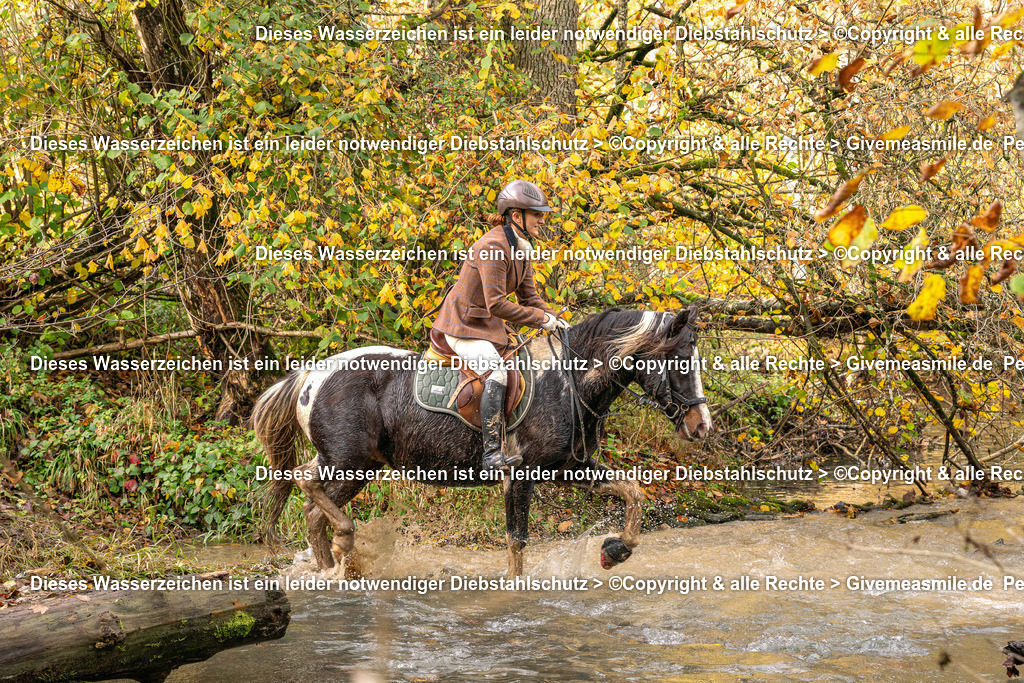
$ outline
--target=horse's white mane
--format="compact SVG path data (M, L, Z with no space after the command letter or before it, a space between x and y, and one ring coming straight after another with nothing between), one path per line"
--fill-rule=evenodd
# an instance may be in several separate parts
M624 332L621 338L610 345L609 350L610 356L617 356L622 357L634 355L654 339L658 338L666 327L670 324L673 317L672 314L652 311L644 311L640 321L631 328Z

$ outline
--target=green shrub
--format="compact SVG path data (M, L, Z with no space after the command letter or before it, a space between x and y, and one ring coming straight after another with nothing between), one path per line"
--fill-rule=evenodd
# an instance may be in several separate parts
M215 422L191 427L174 417L175 407L137 397L111 397L87 376L33 372L25 368L23 351L8 347L0 358L0 412L4 426L0 433L0 443L23 471L25 481L46 497L45 490L72 495L78 504L119 513L138 511L149 535L166 532L171 526L184 525L218 536L245 536L251 533L259 513L252 508L250 490L256 486L254 455L261 451L251 431L225 427Z

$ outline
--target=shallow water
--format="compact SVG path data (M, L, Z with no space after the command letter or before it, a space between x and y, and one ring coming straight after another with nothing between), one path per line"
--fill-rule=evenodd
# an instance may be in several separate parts
M229 651L174 672L168 681L271 680L508 681L526 679L558 681L651 679L661 681L810 680L1004 680L1002 647L1009 640L1024 640L1024 590L1002 590L1003 574L1024 575L1023 499L952 499L899 511L873 511L851 519L830 512L761 522L743 522L645 534L632 559L608 573L597 562L602 536L528 546L526 572L538 579L579 577L591 586L589 590L387 592L383 591L291 591L292 623L284 639ZM505 552L406 546L384 519L358 531L366 576L375 578L436 577L451 585L452 576L499 578L504 574ZM994 589L973 591L863 590L847 588L849 578L936 579L952 575L971 581L983 575L996 581ZM611 577L642 579L696 578L706 580L706 589L658 594L608 589ZM728 582L745 577L762 580L768 576L823 580L823 590L731 590ZM937 519L900 524L894 519L903 513L955 511ZM295 577L309 576L313 568L301 558L290 571ZM952 661L943 671L937 662L944 651ZM714 577L725 579L725 590L713 589Z

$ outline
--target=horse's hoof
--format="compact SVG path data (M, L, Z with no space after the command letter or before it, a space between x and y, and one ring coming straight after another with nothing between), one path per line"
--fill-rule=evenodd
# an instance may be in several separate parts
M600 558L601 567L607 570L625 561L631 556L632 552L619 538L609 538L604 541L602 546Z

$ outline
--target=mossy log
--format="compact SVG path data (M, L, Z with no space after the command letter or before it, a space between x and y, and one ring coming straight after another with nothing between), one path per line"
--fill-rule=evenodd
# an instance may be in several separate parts
M75 596L47 599L0 612L0 681L90 681L124 678L146 681L163 681L173 669L187 663L205 660L223 649L283 637L290 618L290 606L284 593L278 590L121 590L87 592Z

